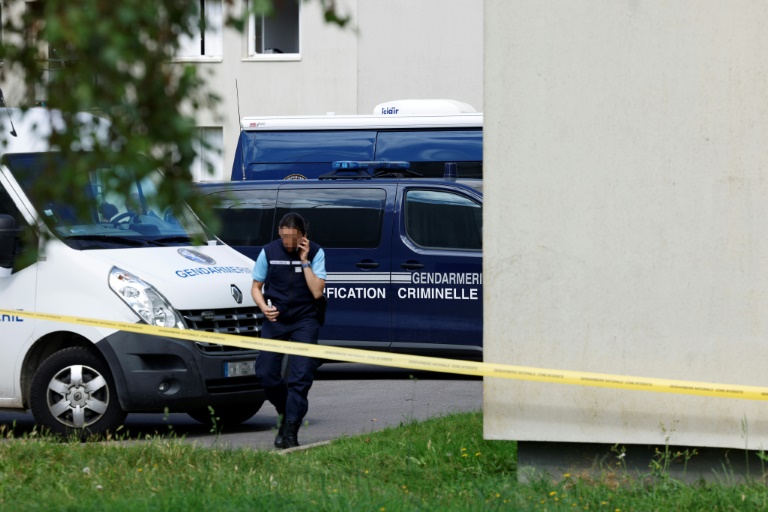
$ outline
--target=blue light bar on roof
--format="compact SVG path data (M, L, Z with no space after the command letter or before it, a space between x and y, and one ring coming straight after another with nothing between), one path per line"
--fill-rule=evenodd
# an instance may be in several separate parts
M409 169L410 165L410 162L402 161L336 161L332 163L332 168L338 170L371 169Z

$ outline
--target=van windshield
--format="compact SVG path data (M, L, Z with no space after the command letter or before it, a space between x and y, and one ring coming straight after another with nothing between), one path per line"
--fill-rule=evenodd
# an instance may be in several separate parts
M34 182L67 165L62 156L54 153L28 153L24 154L5 154L2 161L11 171L31 201L38 214L55 235L71 247L81 250L174 245L188 245L195 240L207 240L213 238L190 210L185 206L178 215L174 214L169 206L158 204L157 187L163 176L158 171L140 180L130 180L129 189L116 195L114 186L106 187L113 169L96 165L88 174L88 178L79 191L79 210L66 201L44 201L35 196ZM117 171L133 174L128 168Z

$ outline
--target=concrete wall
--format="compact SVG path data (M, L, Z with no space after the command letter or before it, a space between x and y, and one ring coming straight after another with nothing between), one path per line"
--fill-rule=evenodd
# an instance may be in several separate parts
M483 54L482 23L483 0L366 0L358 3L358 20L360 28L358 40L358 89L357 114L370 114L376 104L395 99L420 98L447 98L466 102L482 112L483 104L483 84L482 61Z
M485 283L485 344L487 361L537 367L748 385L768 386L764 353L768 338L768 126L768 62L763 51L768 45L768 5L761 1L663 0L485 0ZM485 436L490 439L671 444L744 448L768 447L768 405L758 402L485 379Z

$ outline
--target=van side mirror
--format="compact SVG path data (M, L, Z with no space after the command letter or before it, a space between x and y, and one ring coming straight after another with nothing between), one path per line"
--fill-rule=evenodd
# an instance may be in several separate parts
M0 277L6 277L11 275L15 257L16 241L19 231L16 227L15 219L10 215L4 214L0 214Z

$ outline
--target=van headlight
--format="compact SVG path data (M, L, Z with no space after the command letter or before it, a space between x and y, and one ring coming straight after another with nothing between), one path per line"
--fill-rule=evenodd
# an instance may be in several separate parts
M109 279L109 286L140 318L150 325L161 327L171 327L184 328L184 322L176 311L160 293L152 286L136 276L117 267L113 267L110 272Z

